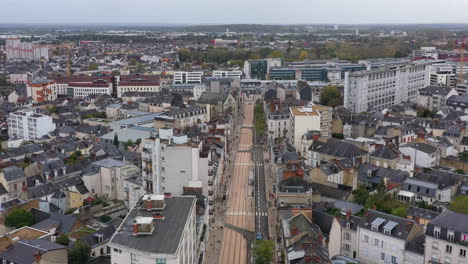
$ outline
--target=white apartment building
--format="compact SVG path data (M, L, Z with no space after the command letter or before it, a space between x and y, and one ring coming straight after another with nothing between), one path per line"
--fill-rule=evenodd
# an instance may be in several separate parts
M418 96L418 91L428 85L431 66L427 63L406 63L403 64L387 66L377 70L354 72L347 72L345 76L344 101L344 106L349 110L356 113L365 112L373 109L380 110L393 105L408 101L416 101Z
M196 198L192 196L145 195L137 205L133 207L108 244L110 251L111 263L116 264L145 264L149 263L156 264L194 264L198 263L199 251L197 240Z
M423 227L417 224L412 220L398 217L373 210L367 210L367 216L363 217L359 224L358 231L358 248L357 259L365 263L385 263L400 264L405 262L404 256L407 243L419 235L423 233Z
M7 60L18 59L22 59L38 61L42 59L49 60L49 54L47 45L36 45L30 42L23 42L18 38L7 38L5 48L6 56Z
M8 119L8 133L10 140L13 139L36 140L41 138L51 132L55 130L56 127L52 120L50 116L39 114L36 113L35 109L31 108L27 108L16 112L10 113Z
M192 141L185 135L175 135L173 129L166 129L160 128L159 134L143 140L143 152L142 157L143 179L147 190L151 193L160 194L168 192L177 195L184 193L184 188L189 188L198 190L206 197L213 195L214 187L210 185L209 181L213 181L211 173L209 173L209 168L210 152L203 151L203 142Z
M290 114L289 109L285 108L286 109L281 109L278 104L273 104L267 107L266 115L267 119L268 133L268 138L270 142L274 142L275 139L285 138L288 136L288 132L290 128ZM271 106L273 109L270 109Z
M177 71L175 72L174 73L174 77L173 84L198 84L202 83L203 72L189 72L181 71Z
M290 107L290 114L289 112L290 119L289 123L290 125L288 138L291 144L295 146L297 150L301 150L301 140L303 135L310 131L319 131L321 135L320 137L326 139L331 137L332 108L320 105L312 104L312 103L307 106L303 107Z
M468 215L454 212L446 210L429 223L428 223L425 235L425 251L424 253L425 263L443 263L464 264L468 263L468 258L467 254L468 248Z
M94 162L90 166L90 170L83 177L84 184L92 194L101 197L108 199L124 201L129 199L129 190L125 190L124 180L130 178L137 177L141 175L140 169L134 165L121 161L110 158Z
M215 77L225 77L235 79L241 79L243 72L239 70L226 71L220 70L215 70L212 72L212 76Z
M87 97L91 95L112 95L112 83L104 80L98 80L91 82L83 82L69 83L67 89L67 97L70 99L82 99Z

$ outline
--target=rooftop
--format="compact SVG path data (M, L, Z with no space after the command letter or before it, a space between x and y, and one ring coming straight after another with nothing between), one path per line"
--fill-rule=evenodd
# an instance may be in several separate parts
M153 217L153 212L145 211L140 210L141 202L134 207L129 213L115 235L110 242L111 246L132 248L137 250L154 254L173 254L177 251L183 232L188 220L189 216L195 208L196 198L192 196L175 196L165 199L166 206L164 210L164 219L154 219L152 222L154 229L153 234L133 236L133 226L134 220L138 217Z

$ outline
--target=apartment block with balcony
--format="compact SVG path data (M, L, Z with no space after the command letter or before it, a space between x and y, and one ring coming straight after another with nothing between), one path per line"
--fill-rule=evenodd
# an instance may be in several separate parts
M53 122L51 117L46 115L36 113L35 109L31 108L26 108L16 112L10 113L8 117L8 134L10 139L37 140L45 136L49 133L55 130L56 126Z

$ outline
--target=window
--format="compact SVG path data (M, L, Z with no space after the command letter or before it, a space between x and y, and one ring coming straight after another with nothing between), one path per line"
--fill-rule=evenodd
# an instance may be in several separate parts
M466 257L466 250L464 249L460 249L460 255L459 253L460 257Z
M345 240L351 240L350 235L350 233L345 233Z
M397 260L395 256L391 256L391 263L395 263L396 264L397 262Z
M438 250L438 242L434 241L432 245L432 248L436 250Z
M374 245L377 246L379 246L379 239L375 239L374 241Z
M434 227L434 237L439 238L440 236L440 230L441 232L440 227Z
M349 244L346 244L344 245L345 251L350 251L350 245Z
M162 258L157 258L156 260L156 264L166 264L166 259Z
M452 253L452 246L450 245L446 245L446 252L448 253Z
M114 252L121 253L122 251L118 249L114 248L113 250Z
M14 187L15 192L17 189L17 184L15 182Z
M391 235L391 230L385 229L384 228L384 233L387 235Z
M381 260L384 261L385 261L385 253L382 252L381 255Z
M366 234L366 236L364 236L364 242L369 243L369 238Z
M381 248L384 248L384 241L382 239L381 244Z
M449 241L453 241L454 237L454 232L449 230L447 236L447 237Z

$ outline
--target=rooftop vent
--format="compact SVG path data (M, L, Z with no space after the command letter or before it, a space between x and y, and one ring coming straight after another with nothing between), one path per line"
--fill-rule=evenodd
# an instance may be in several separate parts
M142 200L143 204L143 210L152 211L160 211L165 209L165 195L161 195L149 194L148 195L144 195Z
M138 216L134 219L133 226L133 234L134 236L145 235L151 235L154 230L153 219L153 217L146 217Z

